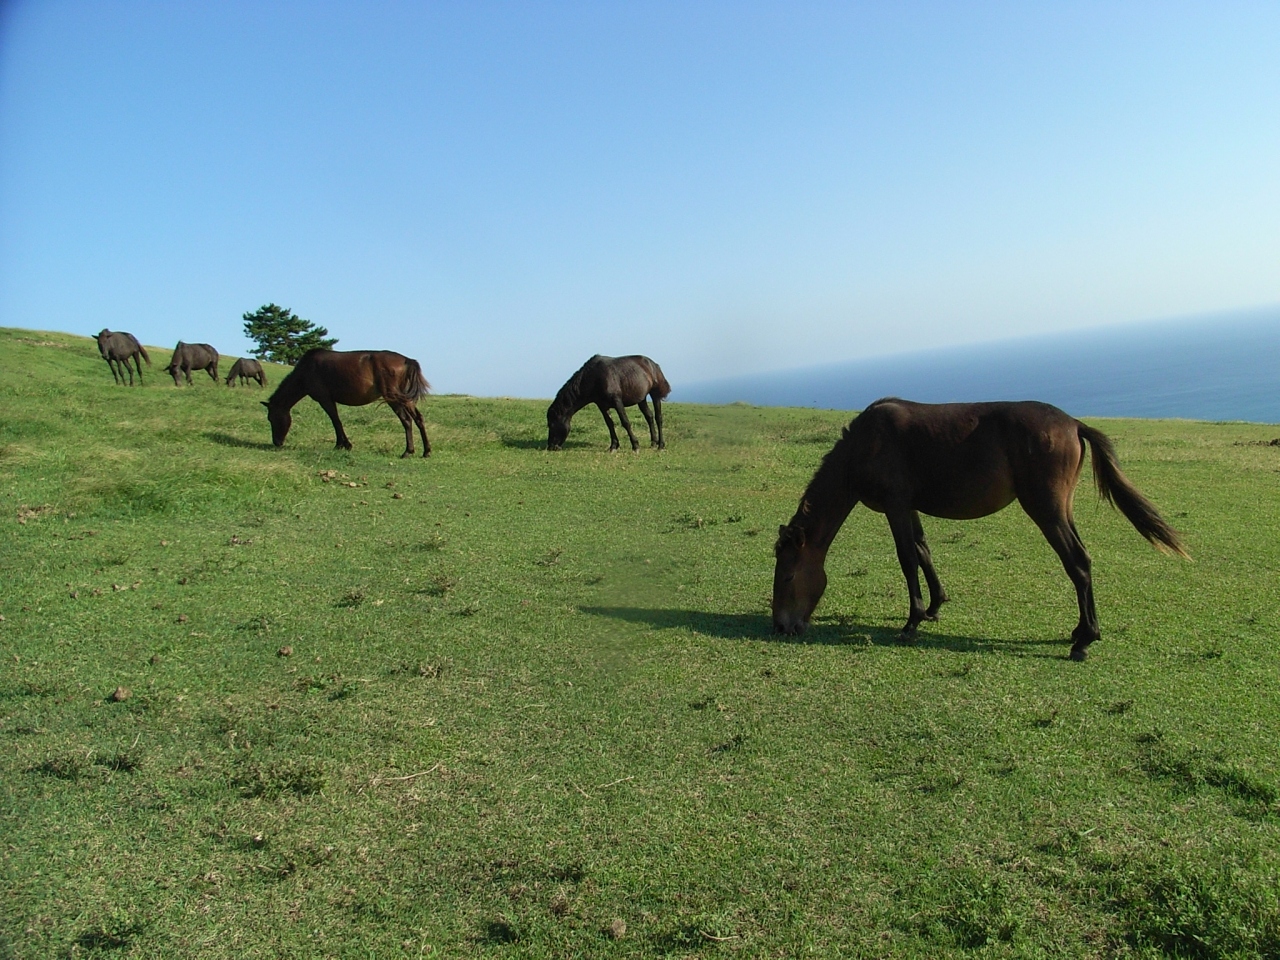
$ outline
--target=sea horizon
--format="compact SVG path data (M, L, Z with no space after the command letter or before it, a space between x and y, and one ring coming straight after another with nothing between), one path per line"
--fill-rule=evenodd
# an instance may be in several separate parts
M1280 423L1280 306L1263 309L1161 321L1150 321L865 358L798 369L696 382L680 389L672 398L684 401L859 410L881 397L892 396L933 403L993 400L1042 400L1080 417L1124 417Z

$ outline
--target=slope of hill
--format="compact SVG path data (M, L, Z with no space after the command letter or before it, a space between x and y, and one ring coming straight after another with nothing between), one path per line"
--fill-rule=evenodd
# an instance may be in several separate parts
M271 448L258 390L148 379L145 388L116 387L88 339L0 329L0 836L3 840L0 956L380 956L1275 956L1280 950L1280 716L1275 709L1280 505L1274 427L1158 421L1105 421L1127 473L1185 535L1194 564L1158 555L1082 482L1076 520L1091 551L1103 638L1084 665L1065 660L1076 605L1070 585L1037 529L1015 508L978 522L926 521L935 562L953 600L912 646L897 643L906 595L883 517L857 508L828 555L829 588L812 629L797 640L768 632L773 536L846 418L828 411L668 405L668 450L608 455L604 424L583 411L563 453L546 453L543 403L448 397L424 401L433 457L399 460L404 433L386 408L343 409L354 452L334 452L328 418L308 400L284 449Z

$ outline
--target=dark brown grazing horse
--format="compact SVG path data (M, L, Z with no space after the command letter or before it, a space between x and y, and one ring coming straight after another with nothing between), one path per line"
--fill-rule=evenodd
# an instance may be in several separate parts
M240 358L234 362L225 380L226 386L231 386L238 377L240 386L247 385L248 380L256 380L260 387L264 387L266 383L265 374L259 361L253 358Z
M1092 448L1095 480L1100 495L1115 506L1157 548L1188 557L1176 533L1122 473L1108 437L1048 404L1035 402L924 404L889 398L876 401L851 422L815 474L789 524L779 528L773 595L774 631L793 634L803 632L827 585L823 562L834 537L858 500L887 517L910 595L910 612L901 636L910 640L922 620L936 620L939 608L948 598L935 572L918 514L961 520L979 518L997 512L1016 499L1056 551L1077 591L1080 619L1072 634L1071 660L1084 660L1088 646L1100 636L1091 582L1091 562L1072 519L1073 494L1084 462L1086 443ZM927 610L923 605L917 570L922 569L931 595Z
M609 411L615 410L630 440L633 451L640 447L623 408L637 404L649 427L651 445L661 449L665 447L663 435L662 402L669 394L671 389L658 364L646 357L637 355L615 358L596 355L587 361L562 387L547 410L548 436L548 451L561 450L568 435L573 415L588 404L596 403L604 418L611 436L610 452L619 449L619 440ZM645 396L652 397L654 410L651 415Z
M208 344L189 344L179 341L167 369L174 379L175 387L180 385L179 373L184 374L188 385L192 384L191 371L196 370L206 370L216 384L219 375L217 370L219 359L218 351Z
M282 446L292 423L290 409L304 397L309 396L322 406L335 428L337 448L349 450L353 447L346 435L338 415L337 404L359 406L384 400L402 422L406 437L406 448L402 458L414 454L413 427L415 423L421 435L425 458L431 451L422 416L415 403L431 389L417 361L391 351L335 351L315 348L305 354L264 405L267 409L274 446Z
M130 364L130 359L137 368L139 384L142 384L142 377L140 356L150 367L151 363L146 350L132 334L125 332L114 332L104 328L96 337L101 356L107 361L117 385L124 385L124 370L129 372L129 385L133 385L133 368Z

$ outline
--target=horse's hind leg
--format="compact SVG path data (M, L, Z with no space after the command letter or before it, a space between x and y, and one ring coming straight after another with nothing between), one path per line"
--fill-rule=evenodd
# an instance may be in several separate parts
M622 426L628 435L633 452L639 450L639 445L625 411L625 407L620 397L614 401L614 407L617 412Z
M1036 523L1059 557L1076 590L1079 610L1079 621L1072 633L1071 660L1080 661L1086 659L1088 646L1100 637L1100 633L1091 581L1091 560L1074 524L1069 509L1059 506L1048 508L1023 502L1023 507Z
M129 385L134 386L133 368L130 364L130 357L126 356L122 362L123 367L129 373ZM138 366L139 370L139 377L141 377L140 363L134 355L134 364ZM123 374L122 376L122 384L123 382Z
M913 533L918 560L925 577L930 596L930 603L925 613L925 620L936 621L939 609L949 599L935 571L918 512L912 511Z
M649 430L651 441L651 446L658 447L658 440L653 415L646 400L643 397L638 404L639 409L646 421Z
M407 408L420 433L424 449L423 456L424 458L429 456L431 452L431 446L425 428L425 424L421 412L417 409L416 404L409 404Z
M412 456L415 452L413 436L413 420L404 404L395 403L390 405L393 411L400 421L405 431L406 441L406 448L402 455L402 459Z

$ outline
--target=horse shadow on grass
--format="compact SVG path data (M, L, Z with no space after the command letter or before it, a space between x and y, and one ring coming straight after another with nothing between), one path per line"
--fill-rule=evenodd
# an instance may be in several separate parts
M1070 642L1062 639L1025 639L1005 640L935 633L922 626L914 641L903 641L897 628L862 623L843 616L815 617L805 632L797 636L773 633L770 617L763 614L731 614L685 609L648 608L615 606L584 606L579 608L583 613L659 629L683 628L703 635L729 640L755 640L777 643L851 647L855 650L878 646L950 651L960 653L981 653L1066 659Z
M261 450L270 450L275 449L272 443L251 441L224 433L215 431L208 431L203 435L209 440L220 445L239 448Z
M547 445L547 441L545 437L540 439L508 435L500 435L500 441L504 447L516 449L537 450L545 450Z

